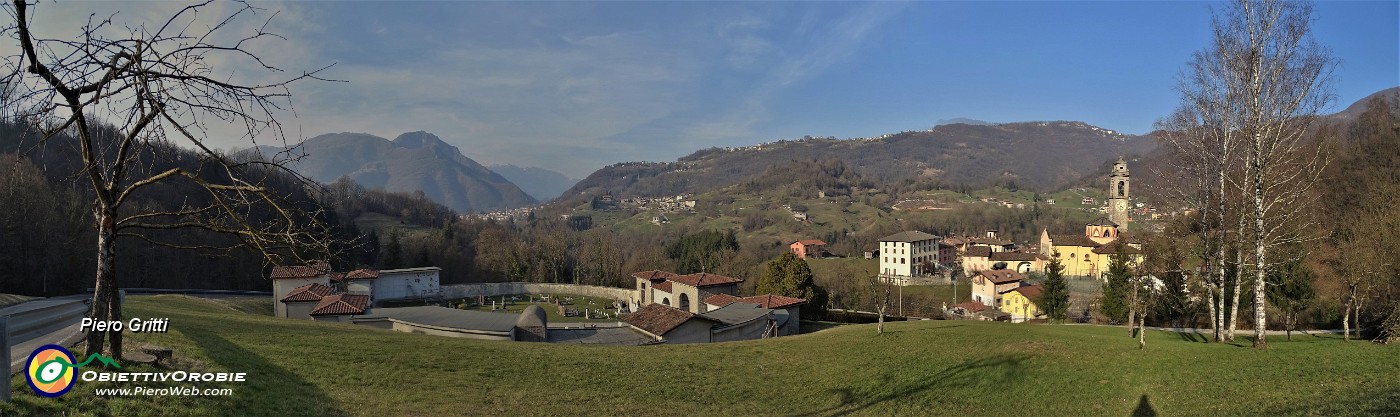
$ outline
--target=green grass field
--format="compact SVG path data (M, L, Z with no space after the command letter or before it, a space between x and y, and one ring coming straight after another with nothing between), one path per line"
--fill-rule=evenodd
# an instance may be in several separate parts
M616 310L612 308L613 300L602 298L563 294L556 295L568 303L563 308L577 310L580 314L589 309L599 316L590 319L583 316L566 317L559 312L559 306L549 301L542 301L541 297L546 294L512 294L486 297L484 305L477 305L478 298L455 299L437 302L411 301L385 304L390 307L429 305L436 305L453 308L464 306L466 310L491 312L493 307L504 303L501 314L518 314L530 305L539 305L545 312L549 323L589 322L593 323L610 322L617 322Z
M7 294L0 294L0 308L6 307L8 306L17 304L33 299L34 297L23 296L19 295Z
M0 415L369 415L838 415L1129 415L1150 410L1155 415L1395 415L1400 409L1400 349L1363 342L1345 343L1333 337L1304 336L1292 342L1271 339L1271 349L1256 352L1243 340L1237 344L1207 344L1172 333L1149 331L1147 350L1140 350L1120 327L1034 325L959 321L890 322L884 335L875 335L873 324L841 326L799 336L720 344L617 347L491 342L392 332L338 324L281 319L229 309L230 302L175 296L129 297L126 308L130 316L171 318L169 334L128 334L128 344L153 343L173 348L179 369L248 372L247 383L199 386L233 388L231 397L96 397L92 390L104 384L82 381L69 393L55 400L30 394L22 376L15 378L14 403L0 405ZM126 364L125 371L151 370L144 365Z

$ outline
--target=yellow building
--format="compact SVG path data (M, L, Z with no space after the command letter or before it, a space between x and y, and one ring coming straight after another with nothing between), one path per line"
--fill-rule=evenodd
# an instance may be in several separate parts
M1090 277L1101 279L1108 268L1111 257L1121 249L1134 264L1140 264L1143 258L1140 244L1134 241L1129 237L1121 235L1117 224L1105 218L1086 224L1084 234L1050 235L1047 229L1043 229L1040 241L1040 252L1048 258L1058 251L1061 263L1065 267L1064 274L1068 276Z
M1019 287L1006 293L1002 299L1001 311L1010 314L1012 322L1021 322L1032 319L1038 318L1044 314L1035 303L1035 300L1040 297L1043 289L1042 285L1032 285Z

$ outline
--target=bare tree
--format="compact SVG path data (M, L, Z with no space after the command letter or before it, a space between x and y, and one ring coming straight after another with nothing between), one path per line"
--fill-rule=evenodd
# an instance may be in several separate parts
M1176 145L1179 151L1196 152L1195 174L1213 175L1201 202L1213 204L1216 230L1206 246L1215 245L1215 274L1224 277L1225 248L1234 241L1242 251L1241 276L1233 293L1236 297L1245 272L1251 272L1254 292L1255 348L1266 347L1266 275L1279 259L1270 259L1270 251L1280 246L1319 238L1307 215L1325 159L1322 149L1303 140L1315 114L1330 100L1329 78L1336 61L1310 35L1311 5L1305 2L1276 0L1237 0L1212 19L1213 41L1209 47L1194 55L1189 65L1191 75L1182 77L1182 105L1173 118L1176 127L1190 129L1178 136L1189 143ZM1229 206L1232 195L1243 196L1238 216L1231 220ZM1221 310L1215 295L1212 300L1218 330ZM1210 281L1212 294L1219 294L1222 277ZM1233 308L1239 305L1235 299L1225 338L1233 334ZM1233 235L1225 234L1229 223L1237 225Z
M329 231L319 219L319 209L291 200L309 182L283 166L292 154L236 160L217 152L210 144L213 123L234 124L254 146L258 137L271 137L285 147L287 140L277 116L291 110L289 84L318 78L319 70L289 75L262 60L249 46L260 40L281 38L265 30L267 23L245 35L226 35L236 21L262 11L245 4L200 30L194 15L208 10L209 2L183 7L157 28L143 25L118 27L109 18L89 18L76 39L44 38L31 23L30 3L15 0L9 10L15 23L5 31L17 39L21 53L6 58L7 83L15 85L22 113L18 116L38 129L42 143L64 134L75 138L82 163L78 178L89 185L94 197L92 213L97 235L97 260L91 317L98 320L120 320L122 315L114 266L118 239L131 237L166 246L194 249L227 249L239 245L258 251L274 263L325 256L329 249ZM166 205L138 203L140 195L160 185L186 187L199 191L182 201ZM244 82L214 67L216 62L245 62L280 79L269 83ZM203 232L234 237L234 244L182 244L166 240L172 233ZM101 352L108 336L113 357L122 356L121 332L92 332L87 335L87 352ZM196 149L201 161L155 162L173 143Z

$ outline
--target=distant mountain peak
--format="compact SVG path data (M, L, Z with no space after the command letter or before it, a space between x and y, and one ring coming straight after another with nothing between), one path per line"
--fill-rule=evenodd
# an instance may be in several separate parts
M984 126L995 125L996 123L982 120L960 117L939 120L935 123L935 127L944 125L959 124L975 125Z

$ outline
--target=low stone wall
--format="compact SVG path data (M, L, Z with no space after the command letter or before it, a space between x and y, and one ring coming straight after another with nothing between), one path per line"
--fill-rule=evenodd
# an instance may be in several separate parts
M551 283L539 283L507 282L499 283L459 284L442 286L442 296L447 299L451 299L513 294L559 294L576 295L617 300L631 300L634 291L623 288Z

